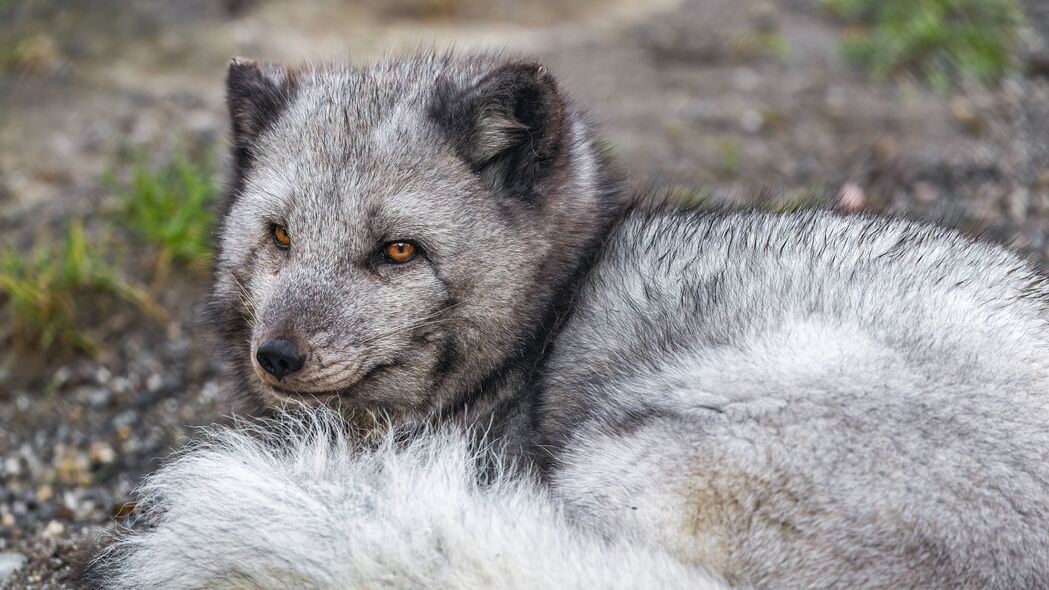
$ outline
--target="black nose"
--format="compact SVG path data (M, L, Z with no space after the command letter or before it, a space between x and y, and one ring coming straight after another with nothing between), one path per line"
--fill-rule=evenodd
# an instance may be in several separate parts
M257 349L256 358L261 367L278 379L301 369L304 363L304 359L294 342L284 339L268 339Z

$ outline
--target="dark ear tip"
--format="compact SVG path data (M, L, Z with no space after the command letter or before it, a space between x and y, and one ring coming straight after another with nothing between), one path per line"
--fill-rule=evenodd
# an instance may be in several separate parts
M500 73L513 75L538 80L554 82L554 77L547 67L541 63L529 61L514 61L503 66L499 71Z
M260 69L259 62L253 59L241 57L234 57L228 62L227 71L229 77L236 77L250 71L257 71Z

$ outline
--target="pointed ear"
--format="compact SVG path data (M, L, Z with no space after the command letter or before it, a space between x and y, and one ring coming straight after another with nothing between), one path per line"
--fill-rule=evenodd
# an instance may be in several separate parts
M488 74L467 89L457 88L447 80L440 80L430 112L449 136L460 155L494 190L532 201L538 198L536 189L538 184L555 169L562 158L569 133L566 102L559 92L554 78L543 66L533 63L514 62L503 66Z
M231 116L234 146L238 157L238 164L250 164L251 151L258 136L275 120L290 101L294 93L296 84L295 77L288 70L278 65L239 58L235 58L229 64L227 76L227 105ZM249 161L240 162L242 157Z

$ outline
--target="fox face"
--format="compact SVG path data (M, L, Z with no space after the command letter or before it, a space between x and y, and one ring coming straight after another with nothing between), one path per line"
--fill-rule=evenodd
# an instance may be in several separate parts
M228 102L233 124L234 176L221 230L211 305L232 363L245 385L266 406L293 400L367 410L395 418L433 414L464 403L525 356L556 319L557 299L595 250L617 207L613 177L593 148L587 128L541 65L491 58L456 59L430 55L364 69L324 68L290 70L276 65L234 60L228 72Z

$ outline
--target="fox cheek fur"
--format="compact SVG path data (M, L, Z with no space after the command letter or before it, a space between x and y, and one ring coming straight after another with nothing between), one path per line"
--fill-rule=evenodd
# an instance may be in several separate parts
M394 414L421 415L444 411L493 375L507 372L534 348L558 313L557 302L620 209L617 177L596 153L589 129L542 66L484 56L449 68L448 58L436 57L360 73L356 72L295 71L268 64L236 61L230 65L227 88L233 131L234 176L224 216L212 304L229 357L246 387L266 406L289 398L329 400ZM420 248L415 259L402 265L382 259L383 244L406 239ZM287 250L278 248L269 233L275 225L286 229L291 240Z

